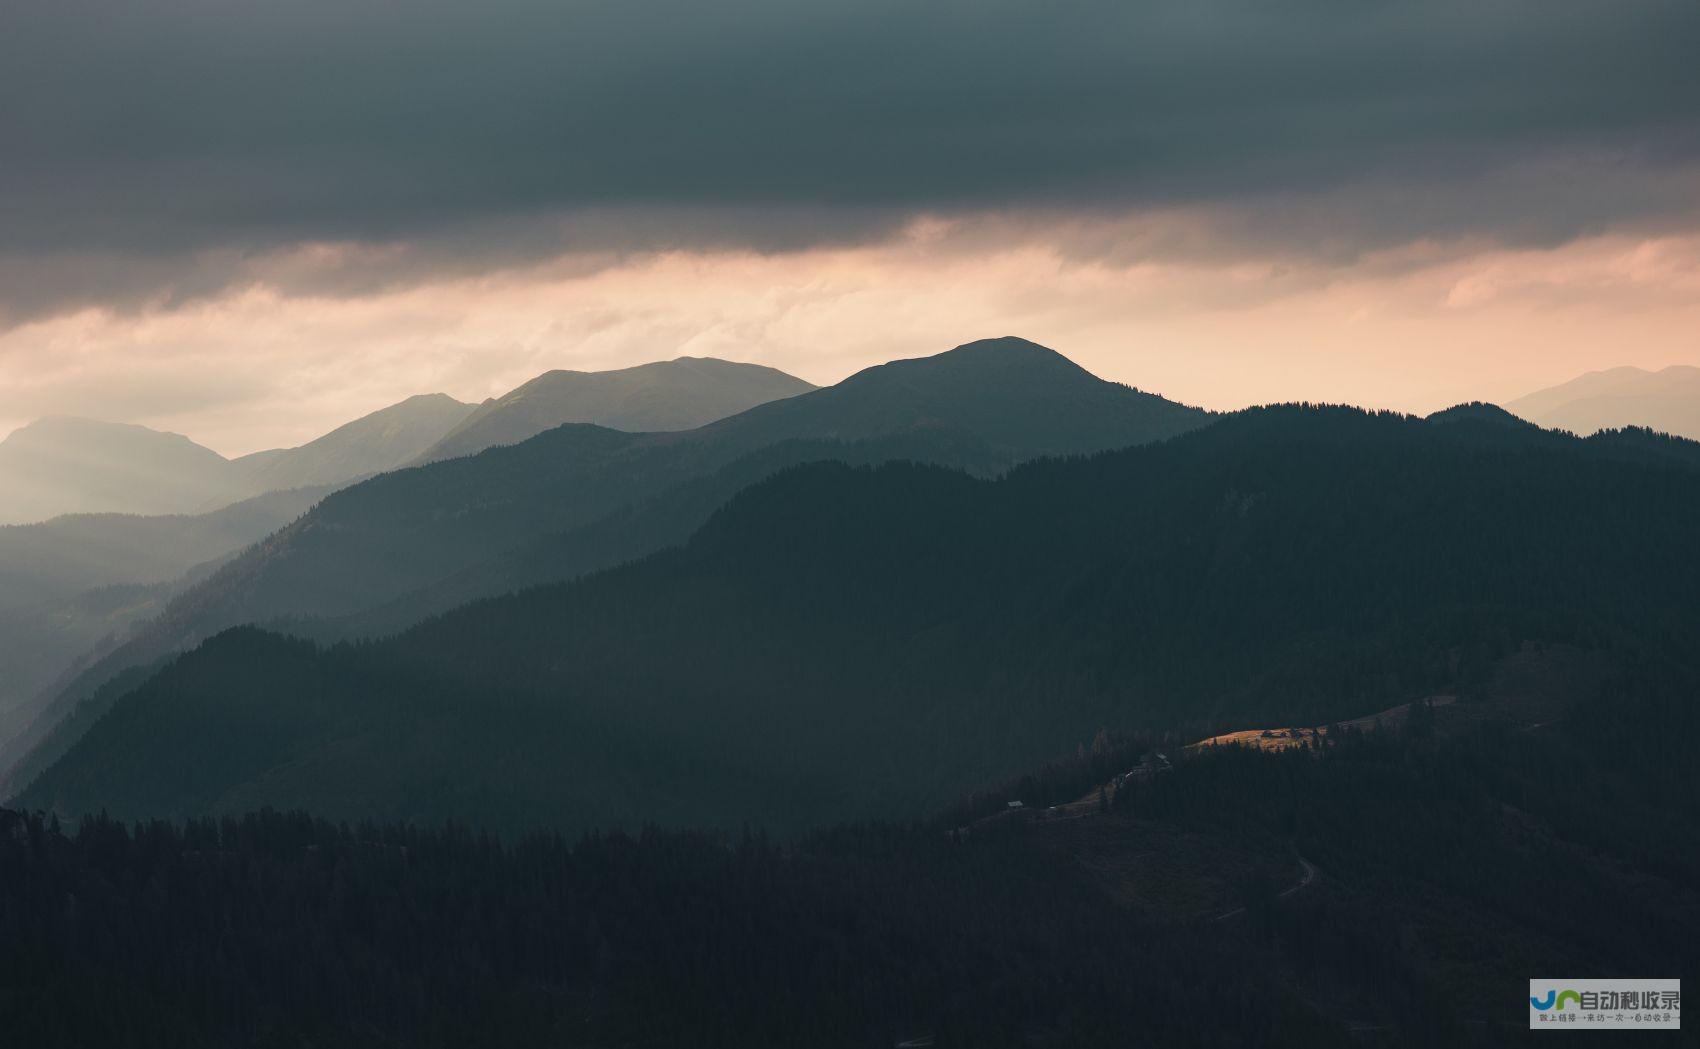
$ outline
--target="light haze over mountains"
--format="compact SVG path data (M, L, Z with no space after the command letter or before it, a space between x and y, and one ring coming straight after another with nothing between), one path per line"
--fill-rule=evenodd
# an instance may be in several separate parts
M1585 436L1601 429L1637 426L1700 440L1700 367L1676 365L1657 371L1626 367L1590 372L1565 383L1507 402L1507 410L1546 427L1568 430Z
M0 445L0 740L15 733L57 675L73 670L78 657L98 657L234 555L292 521L339 487L420 460L450 458L517 441L566 422L666 429L698 425L743 408L814 387L770 368L701 358L683 358L611 373L551 372L477 408L441 394L419 395L350 422L300 447L262 452L230 460L183 437L138 426L68 418L45 419L20 429Z
M299 447L265 450L230 460L186 437L141 426L72 417L47 417L16 430L0 444L0 525L29 523L71 513L190 514L206 512L264 492L345 483L409 464L468 455L498 444L513 444L564 423L589 423L634 432L690 429L762 403L815 389L813 385L772 368L709 358L685 357L607 372L549 371L502 396L474 406L439 393L417 395L349 422Z
M256 493L240 466L181 435L150 430L146 427L70 417L47 417L19 429L0 441L0 524L15 524L45 520L62 514L116 512L147 514L195 513L216 508Z
M178 434L163 433L142 426L68 417L48 417L19 429L0 442L0 490L8 494L0 504L0 525L33 523L68 514L115 514L156 515L205 513L266 492L338 484L396 467L412 459L472 411L471 407L440 394L415 397L358 419L300 447L259 452L231 460Z

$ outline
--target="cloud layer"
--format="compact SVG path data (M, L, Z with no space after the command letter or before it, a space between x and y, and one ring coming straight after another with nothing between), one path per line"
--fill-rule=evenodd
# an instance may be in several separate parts
M1700 361L1700 4L1688 0L686 0L60 0L7 5L0 30L0 431L51 411L173 426L231 453L296 442L416 391L487 397L550 367L613 367L692 352L770 363L823 383L890 356L933 352L980 335L1015 333L1049 342L1104 374L1217 408L1289 397L1335 398L1425 411L1470 396L1508 397L1595 366Z
M347 294L575 254L588 266L660 248L788 250L876 241L920 215L1111 215L1193 208L1227 216L1209 250L1307 252L1340 261L1413 240L1469 236L1516 246L1549 245L1627 225L1691 225L1700 206L1700 8L1690 0L1285 0L941 0L721 0L579 0L570 4L498 0L291 0L287 4L206 0L59 0L9 7L0 48L0 128L0 309L14 321L96 303L121 308L179 302L275 277L264 266L279 252L314 243L380 249L310 290Z
M1700 360L1700 235L1649 239L1617 235L1581 239L1558 248L1454 251L1422 244L1367 257L1355 266L1210 260L1185 263L1070 257L1053 246L1057 236L1095 234L1110 242L1185 235L1165 228L988 230L964 223L923 222L876 244L771 254L748 251L659 253L586 272L562 261L351 296L286 295L261 287L133 316L92 309L22 325L0 336L0 432L45 412L87 414L175 429L229 454L298 443L411 393L440 390L471 402L500 393L551 367L602 369L689 353L765 363L824 384L886 359L935 353L975 337L1020 334L1056 347L1099 374L1216 409L1283 399L1335 400L1424 412L1474 398L1509 399L1590 369L1628 363L1651 367Z

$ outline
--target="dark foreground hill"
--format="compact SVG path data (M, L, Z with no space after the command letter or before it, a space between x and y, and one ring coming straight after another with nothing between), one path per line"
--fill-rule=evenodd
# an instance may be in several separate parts
M1700 933L1700 791L1683 749L1700 726L1691 695L1638 672L1584 700L1548 705L1539 722L1514 717L1531 668L1569 674L1586 656L1527 647L1501 664L1482 692L1441 708L1414 705L1398 730L1331 733L1323 747L1269 755L1223 748L1175 759L1175 770L1104 791L1104 803L1057 818L1027 808L947 834L957 823L843 826L788 842L745 833L498 837L467 827L341 824L269 812L178 825L90 819L65 832L39 817L0 810L0 1024L20 1045L57 1046L624 1046L1065 1047L1293 1045L1500 1046L1523 1036L1527 973L1561 971L1577 978L1682 970ZM1071 799L1154 744L1153 737L1111 741L1023 783L1073 788L1029 801Z
M1700 505L1700 471L1666 463L1668 449L1648 435L1622 434L1605 443L1501 426L1465 427L1349 410L1288 407L1247 412L1161 445L1026 466L996 481L920 465L800 467L751 487L712 518L687 546L573 583L472 604L384 643L324 649L247 629L221 635L128 694L22 796L22 803L67 812L182 815L276 805L350 816L481 819L510 827L636 824L811 826L846 817L914 814L1075 747L1099 730L1247 717L1294 725L1355 716L1435 691L1470 691L1502 655L1529 641L1567 643L1631 665L1654 659L1690 674L1700 622L1700 551L1689 539Z
M228 1045L476 1047L797 1045L885 1049L914 1039L943 1048L1023 1045L1120 1046L1137 1030L1144 1044L1257 1044L1273 1029L1308 1046L1348 1045L1347 1034L1266 969L1269 952L1247 953L1237 929L1202 938L1117 911L1073 869L1017 837L952 844L941 832L885 827L848 828L801 848L779 848L762 839L649 833L569 842L541 837L510 845L467 831L333 825L274 813L183 828L90 822L69 837L18 813L0 811L0 987L0 1021L19 1044L39 1048ZM100 988L101 1008L85 1007L89 987Z
M293 617L356 617L324 632L394 629L463 600L600 569L681 541L733 491L787 464L821 458L910 458L992 473L1039 454L1095 451L1161 439L1204 424L1206 413L1094 377L1051 350L1014 338L969 344L934 357L879 366L831 387L766 404L697 430L637 435L589 425L565 425L513 446L384 475L334 494L300 520L275 534L178 599L161 615L60 690L47 707L37 752L0 751L0 767L15 790L61 752L92 715L68 722L67 716L123 670L155 661L232 625Z

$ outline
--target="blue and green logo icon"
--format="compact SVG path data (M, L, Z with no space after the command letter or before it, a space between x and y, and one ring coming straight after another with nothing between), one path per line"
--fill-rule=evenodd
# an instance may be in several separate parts
M1563 1011L1567 1003L1574 1003L1580 1008L1580 995L1574 990L1567 989L1559 992L1549 988L1544 997L1530 997L1530 1003L1536 1009L1542 1011L1552 1010Z

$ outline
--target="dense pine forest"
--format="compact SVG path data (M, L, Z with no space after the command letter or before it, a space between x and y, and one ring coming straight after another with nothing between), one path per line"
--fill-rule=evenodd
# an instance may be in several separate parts
M958 825L962 809L922 823L845 825L782 841L753 832L530 835L505 840L465 826L352 825L275 812L130 826L96 815L65 829L42 815L0 812L0 1023L28 1046L679 1045L801 1044L886 1047L930 1037L934 1046L1352 1045L1499 1045L1522 1025L1521 985L1528 972L1679 971L1700 928L1700 792L1692 765L1671 759L1700 726L1679 682L1650 673L1612 681L1597 699L1549 709L1552 724L1524 725L1513 681L1444 707L1416 706L1396 730L1335 730L1324 744L1273 755L1229 747L1178 755L1175 771L1130 782L1062 818L1039 808L1137 755L1152 739L1103 740L1020 784L1035 805ZM1317 873L1295 886L1300 858ZM1527 652L1533 664L1564 653Z
M657 833L584 839L528 838L508 846L467 831L334 826L305 817L268 814L175 826L90 820L65 837L34 819L8 812L0 829L2 1019L28 1045L699 1045L792 1044L890 1046L903 1038L934 1034L942 1045L1021 1044L1028 1031L1067 1033L1067 1044L1117 1044L1130 1023L1173 1040L1202 1016L1214 1044L1241 1044L1276 1025L1329 1043L1330 1026L1224 939L1200 941L1111 910L1072 873L1012 835L959 844L920 829L848 827L784 849L760 840ZM88 986L103 988L97 1008L84 998Z

